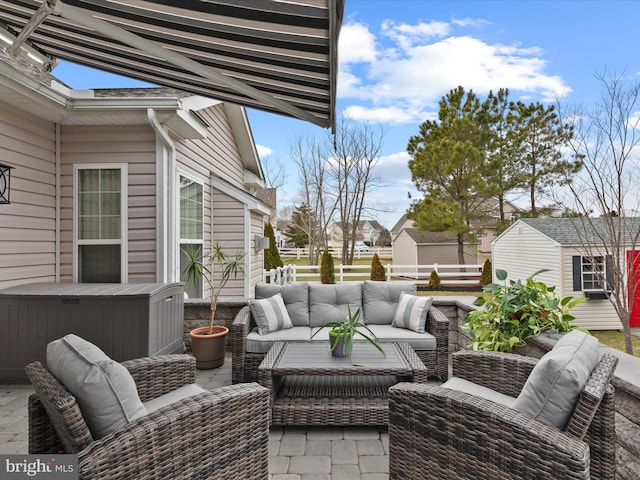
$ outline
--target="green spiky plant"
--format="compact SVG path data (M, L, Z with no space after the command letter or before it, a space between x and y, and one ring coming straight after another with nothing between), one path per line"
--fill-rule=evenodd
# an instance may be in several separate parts
M245 254L238 250L234 255L229 255L223 251L222 245L217 241L212 246L211 251L200 256L194 249L190 247L182 250L186 256L186 265L183 272L187 279L187 283L192 282L194 286L198 278L201 277L205 279L211 290L211 296L210 313L208 335L212 334L214 329L214 321L217 305L218 298L222 290L231 277L236 278L240 276L244 277L245 271L244 261ZM217 273L221 274L218 280L214 285L214 275Z
M371 343L386 359L386 354L377 339L374 333L363 323L358 320L362 308L358 308L355 313L351 314L350 306L348 306L348 314L344 322L328 322L321 326L312 336L312 338L325 328L332 328L329 332L330 344L330 351L334 354L341 344L344 351L348 352L351 361L354 366L360 366L353 363L352 355L353 347L353 343L355 335L360 335ZM362 332L359 328L365 329L368 333Z

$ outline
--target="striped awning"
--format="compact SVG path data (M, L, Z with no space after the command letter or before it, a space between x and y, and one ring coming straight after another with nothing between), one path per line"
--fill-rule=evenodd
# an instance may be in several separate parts
M305 120L323 127L334 127L337 68L337 42L346 0L63 0L0 0L0 47L15 55L26 55L50 70L61 59L156 84Z

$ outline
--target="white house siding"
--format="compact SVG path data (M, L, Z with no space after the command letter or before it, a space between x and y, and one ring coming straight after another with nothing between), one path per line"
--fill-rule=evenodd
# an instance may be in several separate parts
M55 148L55 125L51 123L0 102L0 162L16 167L11 173L11 205L0 205L0 289L32 282L56 282L56 246L55 233L56 229Z
M504 270L508 273L508 280L524 280L532 274L542 269L550 270L535 277L548 284L559 285L562 273L561 250L559 246L555 246L553 241L528 225L520 223L511 227L493 243L493 268Z
M573 309L572 313L576 318L575 324L579 325L590 330L614 330L621 329L622 325L617 315L613 306L608 299L588 299ZM577 248L566 246L562 247L563 267L564 272L562 284L560 290L562 296L584 297L584 293L580 291L573 291L572 264L572 257L575 255L581 255Z
M247 208L243 203L218 190L213 189L212 200L213 205L212 232L213 241L219 241L224 248L226 252L232 255L239 251L245 252L246 247L245 242L245 215ZM245 297L244 284L244 279L239 277L238 279L231 278L224 290L222 296L227 297Z
M156 281L156 262L155 258L156 236L155 160L156 156L155 134L149 126L141 125L127 125L125 126L62 126L60 147L62 168L61 184L62 188L61 211L61 281L73 281L73 168L74 164L105 164L128 163L127 189L128 193L128 283L152 283Z
M251 273L249 285L249 296L253 296L253 292L255 291L255 285L262 280L262 273L264 266L264 251L262 250L256 253L254 246L254 238L264 236L264 226L265 220L264 215L258 212L250 212L251 224L251 233L249 241L250 262L251 266Z

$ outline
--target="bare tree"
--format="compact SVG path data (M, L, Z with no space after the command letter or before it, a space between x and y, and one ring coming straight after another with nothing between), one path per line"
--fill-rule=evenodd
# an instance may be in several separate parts
M381 180L375 173L375 168L379 161L384 137L384 130L381 126L375 127L368 123L357 123L343 116L338 123L331 157L329 161L332 177L336 187L338 216L342 231L342 264L351 265L353 261L356 234L365 206L366 195L381 185Z
M326 160L326 146L324 142L319 141L312 137L297 136L291 146L291 156L297 165L301 187L300 196L302 205L306 205L307 219L302 221L301 227L306 231L309 241L309 252L308 261L309 265L318 265L321 250L328 247L327 229L333 219L336 208L336 196L329 170L329 166Z
M266 185L270 188L279 189L283 187L287 180L287 174L285 169L281 163L272 159L270 155L266 155L260 158L261 162Z
M594 108L588 110L581 107L574 107L565 112L565 120L573 122L574 136L569 144L573 153L583 164L583 171L568 184L575 200L577 210L582 214L578 234L582 240L581 250L592 266L605 265L600 268L595 268L600 284L610 291L608 297L622 323L627 353L633 354L630 327L630 317L639 284L640 253L637 249L640 236L640 220L636 214L628 215L629 210L638 210L638 187L640 183L639 145L640 141L640 83L630 81L622 76L599 74L595 77L601 82L601 97ZM600 214L599 218L592 217L592 213Z

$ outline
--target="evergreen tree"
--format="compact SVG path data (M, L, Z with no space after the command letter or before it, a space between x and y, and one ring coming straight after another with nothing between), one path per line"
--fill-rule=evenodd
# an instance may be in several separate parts
M379 257L377 253L375 253L372 258L371 267L370 280L375 281L385 281L386 279L385 270L383 266L380 261Z
M296 247L301 248L306 246L309 242L309 230L315 228L315 221L307 204L303 203L295 208L293 212L287 229L284 233L284 236Z
M331 255L328 250L324 250L321 259L321 284L335 284L335 280L334 265Z
M484 263L482 271L479 282L482 287L491 283L492 283L492 264L490 259L486 259Z
M278 246L277 248L273 226L269 223L265 222L264 229L264 236L269 238L269 246L264 252L264 269L269 270L279 267L283 267L283 262L280 256Z
M441 280L438 274L435 270L432 270L431 274L430 275L429 282L428 286L433 289L440 289L441 287Z

